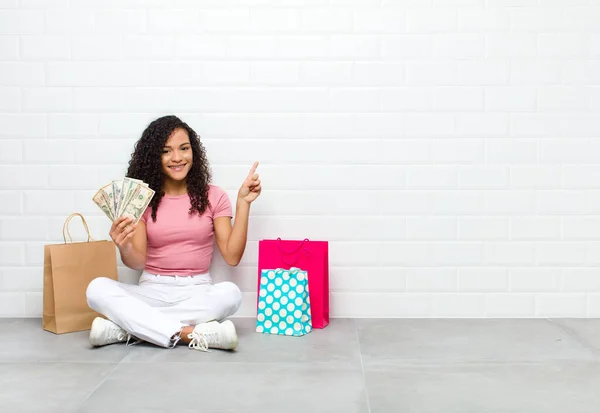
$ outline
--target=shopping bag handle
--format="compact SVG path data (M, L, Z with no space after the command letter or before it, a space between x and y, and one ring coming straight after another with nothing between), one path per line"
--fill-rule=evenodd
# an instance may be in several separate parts
M277 244L280 251L281 252L284 254L288 254L288 255L296 252L300 250L304 245L304 243L310 241L308 240L310 239L306 238L302 241L298 247L290 251L284 251L282 245L281 247L281 242L282 240L279 236L277 239Z
M82 221L88 236L87 242L92 242L94 241L91 235L86 221L82 214L78 213L73 213L66 219L64 224L63 227L63 237L65 245L67 242L66 238L65 231L69 238L69 242L73 243L71 234L70 234L68 226L70 221L74 216L78 216L80 217Z
M295 248L289 251L284 250L281 244L281 238L277 238L277 245L280 251L282 260L286 265L290 267L294 267L300 258L301 254L299 254L293 262L289 262L285 259L285 255L293 254L297 252L301 249L306 255L310 255L310 251L303 245L310 240L307 238L304 239L297 248Z

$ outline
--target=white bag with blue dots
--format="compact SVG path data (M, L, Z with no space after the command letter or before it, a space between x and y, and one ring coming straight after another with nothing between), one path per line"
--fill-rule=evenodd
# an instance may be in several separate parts
M261 270L260 288L258 300L256 331L262 333L296 336L301 336L309 333L312 329L308 280L307 272L297 268L293 267L288 270L284 269L265 269Z

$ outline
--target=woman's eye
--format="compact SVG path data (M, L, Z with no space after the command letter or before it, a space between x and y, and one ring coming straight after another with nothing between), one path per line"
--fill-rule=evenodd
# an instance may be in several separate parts
M186 147L182 149L185 151L191 149L188 147Z
M163 149L162 154L166 154L170 151L167 150L164 150Z

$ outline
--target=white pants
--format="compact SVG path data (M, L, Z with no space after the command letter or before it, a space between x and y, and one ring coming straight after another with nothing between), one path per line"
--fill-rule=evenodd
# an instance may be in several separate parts
M136 338L164 347L173 347L177 342L172 338L178 335L184 326L192 326L214 320L221 320L235 313L240 307L242 296L241 291L234 283L226 282L211 284L208 274L193 276L164 276L151 274L144 272L140 277L138 285L124 284L105 277L95 278L87 287L87 299L89 307L102 314Z

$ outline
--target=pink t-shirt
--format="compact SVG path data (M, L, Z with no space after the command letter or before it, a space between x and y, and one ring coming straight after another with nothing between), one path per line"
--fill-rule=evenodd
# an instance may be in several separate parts
M185 276L208 273L214 247L214 231L213 220L218 217L227 216L232 218L232 209L230 201L224 190L214 185L210 185L208 195L210 205L200 217L197 213L190 215L189 210L191 206L189 195L171 196L163 196L157 210L157 219L155 223L151 218L152 208L148 207L141 219L146 224L147 232L147 257L145 271L153 274Z

